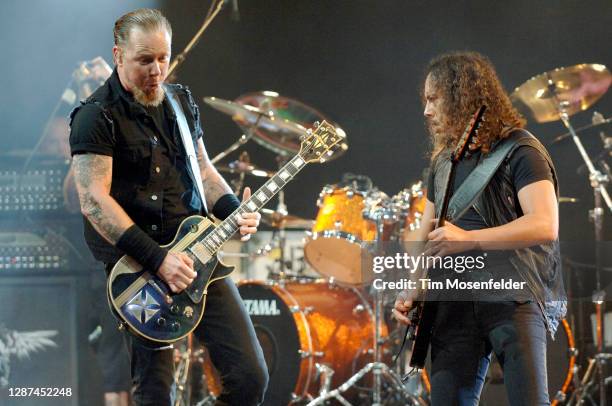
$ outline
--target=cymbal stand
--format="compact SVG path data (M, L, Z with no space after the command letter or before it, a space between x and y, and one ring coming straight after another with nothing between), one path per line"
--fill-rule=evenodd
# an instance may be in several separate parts
M367 374L372 373L374 381L372 391L373 396L371 406L382 406L382 390L383 378L385 378L392 388L397 392L402 393L409 405L419 405L418 398L411 394L404 385L399 374L382 361L382 345L385 341L382 336L382 330L384 319L382 314L383 304L383 296L380 290L374 289L374 311L373 352L374 360L366 365L352 376L345 382L333 390L322 390L318 397L309 402L307 406L323 405L328 400L335 399L344 405L351 405L341 394L354 386ZM380 255L384 254L383 243L383 231L385 223L396 215L389 210L385 208L366 213L364 211L364 217L376 222L376 250Z
M258 117L254 124L248 127L246 134L242 134L237 141L211 159L211 163L214 164L221 160L247 142L253 137L255 129L258 125L262 115L258 115Z
M590 211L590 220L594 223L595 243L596 287L592 297L596 312L596 341L597 349L596 360L599 379L600 399L600 405L606 406L605 365L612 355L604 353L604 338L605 292L602 288L601 280L603 268L602 255L604 202L612 214L612 201L606 189L609 179L607 175L597 170L572 126L566 110L567 102L560 101L557 95L555 83L549 74L548 79L549 92L553 95L552 99L558 109L560 118L568 130L589 172L589 179L594 195L594 209Z

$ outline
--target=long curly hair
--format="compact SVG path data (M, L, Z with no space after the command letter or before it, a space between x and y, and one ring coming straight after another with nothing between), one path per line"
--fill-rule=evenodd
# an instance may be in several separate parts
M481 125L478 135L481 151L485 154L490 151L491 145L495 142L508 136L511 129L524 127L526 121L512 105L510 100L502 85L492 64L485 56L475 52L453 52L438 56L432 60L426 68L421 87L422 100L425 105L424 86L426 78L430 75L430 82L441 98L442 105L441 120L443 127L447 129L447 133L440 135L432 135L433 146L430 157L434 158L441 151L454 148L462 134L468 121L476 110L482 105L486 105L485 122Z

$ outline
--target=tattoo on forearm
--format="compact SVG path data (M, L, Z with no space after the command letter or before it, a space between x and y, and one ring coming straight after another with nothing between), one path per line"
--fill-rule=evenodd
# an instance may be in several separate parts
M99 203L90 193L86 192L81 195L80 196L82 206L87 218L105 238L114 244L119 240L124 231L123 229L115 224L110 216L106 216Z
M199 150L198 148L197 158L203 182L204 192L206 196L207 205L211 208L220 197L228 193L233 193L232 189L216 170L208 158L205 150L201 144Z
M110 189L110 171L112 170L106 158L98 155L88 154L76 155L73 162L75 180L77 187L82 212L100 234L111 243L116 243L124 231L116 222L115 217L106 212L102 208L99 201L91 194L90 187L97 182L102 182L106 187Z
M207 203L211 209L214 204L218 199L224 195L232 192L231 188L227 184L220 176L218 179L205 180L203 181L204 191L206 197Z

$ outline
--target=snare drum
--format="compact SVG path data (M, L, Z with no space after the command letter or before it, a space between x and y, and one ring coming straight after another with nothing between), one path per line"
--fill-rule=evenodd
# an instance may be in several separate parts
M369 192L356 190L353 186L340 187L328 185L321 192L318 202L319 210L311 236L307 239L304 249L304 256L307 261L316 271L325 276L332 277L338 282L346 284L360 284L365 282L361 268L361 243L365 241L373 241L376 237L376 227L374 222L365 219L363 213L366 208L366 199L370 205L371 198Z

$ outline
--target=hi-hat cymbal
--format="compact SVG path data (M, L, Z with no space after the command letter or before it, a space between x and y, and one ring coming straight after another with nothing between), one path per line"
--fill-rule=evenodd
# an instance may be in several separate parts
M612 76L609 70L603 64L579 64L574 66L559 68L538 75L528 80L515 89L511 96L512 103L522 112L532 117L536 121L541 123L560 120L560 108L569 116L581 111L585 110L595 103L602 95L606 93L612 81Z
M260 210L261 218L262 222L276 228L284 229L288 228L301 229L311 229L314 224L314 220L306 219L291 215L269 209L265 209Z
M261 120L254 131L254 140L264 147L284 156L291 156L300 151L300 136L304 135L307 129L313 129L315 121L321 122L325 120L334 126L338 135L343 136L344 140L339 149L326 160L328 161L336 158L348 149L345 132L335 123L317 110L297 100L282 96L275 92L269 91L242 94L234 102L252 108L265 113L269 120ZM253 119L240 125L242 126L255 124Z
M269 178L273 176L274 172L269 171L265 170L247 162L238 160L231 162L227 165L216 165L215 167L221 172L236 174L242 174L242 173L258 177L262 177Z

